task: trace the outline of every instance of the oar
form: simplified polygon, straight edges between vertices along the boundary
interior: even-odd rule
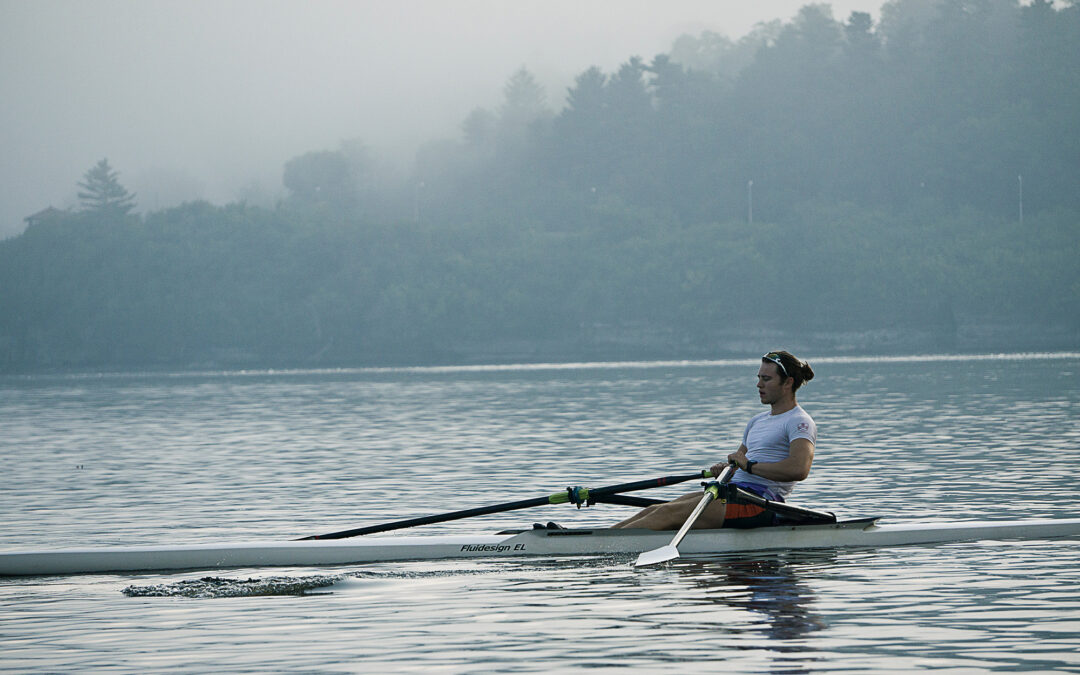
[[[735,468],[732,464],[722,470],[719,482],[713,482],[706,486],[705,493],[669,545],[654,550],[641,553],[635,563],[635,567],[653,565],[675,559],[680,556],[678,546],[707,506],[715,499],[719,499],[719,483],[726,483],[733,474]]]
[[[621,493],[671,485],[695,479],[713,477],[708,469],[694,474],[663,477],[597,488],[571,488],[548,496],[415,518],[320,535],[311,535],[298,540],[313,540],[338,539],[449,521],[471,517],[553,504],[575,503],[579,506],[587,505],[599,497]]]

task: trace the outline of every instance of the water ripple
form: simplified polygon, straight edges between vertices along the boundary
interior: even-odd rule
[[[266,570],[233,570],[211,577],[156,573],[0,579],[0,667],[14,671],[536,672],[622,669],[737,672],[1080,671],[1080,541],[1055,540],[715,557],[636,571],[627,557],[481,560]],[[2,547],[59,546],[278,539],[552,493],[573,485],[595,486],[704,468],[738,445],[746,419],[760,409],[753,396],[754,361],[549,367],[0,377]],[[822,359],[800,399],[820,425],[813,476],[797,488],[794,501],[849,516],[886,515],[890,521],[1076,516],[1075,485],[1080,479],[1078,355],[994,356],[902,359]],[[416,533],[491,531],[549,520],[588,527],[624,518],[627,508],[599,505],[589,509],[550,507],[416,529]],[[693,483],[654,492],[663,497],[695,489]]]

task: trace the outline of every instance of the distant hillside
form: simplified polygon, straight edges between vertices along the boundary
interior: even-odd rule
[[[1080,41],[1080,7],[995,0],[901,2],[886,4],[879,26],[860,13],[838,22],[819,6],[806,6],[791,24],[770,24],[734,44],[710,34],[685,37],[649,63],[633,58],[612,74],[589,68],[579,76],[564,110],[554,111],[528,71],[514,73],[499,111],[477,110],[463,122],[461,139],[429,144],[406,179],[384,174],[358,143],[304,154],[283,167],[288,198],[273,208],[195,203],[143,216],[129,215],[132,199],[99,163],[100,192],[119,195],[76,212],[45,211],[19,236],[0,242],[0,370],[55,368],[233,367],[704,357],[784,345],[817,353],[1080,348]]]

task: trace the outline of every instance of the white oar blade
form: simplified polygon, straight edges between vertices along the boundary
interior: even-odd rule
[[[663,547],[641,553],[635,563],[635,567],[655,565],[675,559],[680,556],[678,549],[675,545],[668,545]]]

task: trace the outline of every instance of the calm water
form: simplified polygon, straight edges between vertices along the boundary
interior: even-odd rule
[[[601,558],[408,563],[313,569],[247,569],[213,573],[132,574],[0,580],[0,670],[65,672],[105,669],[122,671],[495,672],[592,671],[630,667],[678,672],[772,672],[950,670],[1080,671],[1080,539],[721,557],[635,571],[626,559]],[[760,410],[754,388],[755,361],[686,364],[380,371],[0,377],[0,509],[4,524],[0,548],[289,538],[394,519],[542,495],[576,484],[593,486],[702,469],[737,447],[746,419]],[[1080,475],[1080,354],[1019,357],[811,360],[819,376],[799,396],[820,426],[813,476],[798,487],[791,501],[848,516],[887,515],[890,521],[1077,516]],[[422,528],[418,532],[477,532],[555,520],[567,525],[605,525],[631,513],[624,507],[598,505],[590,509],[556,506]],[[665,496],[682,493],[679,487],[642,494]]]

